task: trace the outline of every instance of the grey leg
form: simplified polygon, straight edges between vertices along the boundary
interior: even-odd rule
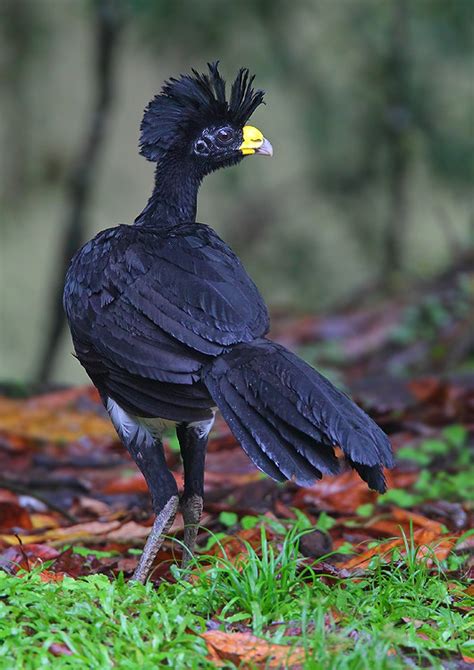
[[[144,476],[151,494],[153,506],[156,516],[152,529],[145,545],[144,550],[132,579],[144,583],[149,574],[154,560],[163,541],[163,537],[172,525],[179,505],[179,500],[177,484],[167,466],[161,441],[153,439],[153,442],[143,442],[139,445],[129,445],[128,449]]]
[[[204,469],[205,457],[208,435],[214,419],[192,424],[181,424],[176,428],[184,467],[184,491],[180,504],[185,526],[184,531],[184,549],[182,563],[182,567],[186,567],[193,555],[197,535],[203,507]]]
[[[156,516],[152,529],[149,535],[138,565],[132,577],[132,580],[144,583],[151,569],[154,560],[163,542],[163,537],[172,525],[178,508],[179,500],[178,496],[172,496],[161,510]]]
[[[182,564],[183,568],[187,566],[193,557],[194,550],[203,508],[203,497],[196,494],[188,498],[183,497],[181,501],[181,510],[184,522],[184,543],[185,547],[183,551]]]
[[[177,484],[166,463],[163,447],[158,435],[153,433],[136,418],[129,415],[112,400],[108,398],[106,405],[113,423],[122,441],[144,476],[150,492],[153,506],[156,516],[152,529],[145,545],[144,550],[132,579],[144,583],[149,575],[154,560],[163,541],[163,537],[172,525],[179,505],[179,500]]]

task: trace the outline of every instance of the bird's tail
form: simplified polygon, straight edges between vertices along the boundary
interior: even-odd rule
[[[233,346],[230,351],[218,357],[204,369],[202,379],[233,433],[257,467],[276,480],[290,479],[301,485],[308,485],[325,473],[334,474],[339,471],[339,463],[334,452],[334,445],[340,446],[346,459],[372,489],[382,492],[387,490],[382,466],[392,467],[391,445],[386,435],[369,416],[318,372],[284,347],[265,339],[260,339],[250,343]]]

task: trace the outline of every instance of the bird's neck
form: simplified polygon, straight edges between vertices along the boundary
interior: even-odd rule
[[[145,208],[135,220],[135,225],[148,225],[156,227],[165,227],[195,222],[197,206],[197,196],[202,177],[196,173],[192,166],[183,161],[168,161],[157,165],[155,176],[155,184],[153,192]]]

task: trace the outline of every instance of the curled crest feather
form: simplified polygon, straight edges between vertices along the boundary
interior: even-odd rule
[[[169,148],[174,147],[191,137],[197,132],[208,126],[224,124],[228,124],[238,128],[243,127],[258,106],[263,103],[264,91],[253,87],[254,77],[247,68],[241,68],[231,87],[230,98],[226,99],[226,84],[218,69],[218,61],[208,64],[209,73],[200,73],[193,69],[191,74],[182,75],[178,78],[170,78],[163,86],[160,93],[154,97],[146,107],[140,129],[140,153],[149,160],[156,162]]]

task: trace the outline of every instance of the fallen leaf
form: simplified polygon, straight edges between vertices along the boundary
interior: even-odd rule
[[[109,515],[111,511],[110,506],[102,501],[91,497],[85,496],[80,496],[78,500],[77,511],[88,513],[100,517],[104,517]]]
[[[292,647],[288,645],[273,644],[248,633],[229,633],[221,631],[209,631],[201,634],[208,647],[210,659],[218,665],[224,665],[224,661],[230,661],[236,664],[241,668],[249,667],[282,668],[300,663],[304,660],[305,652],[301,647]]]
[[[96,388],[91,385],[83,385],[51,392],[32,397],[28,402],[37,407],[42,407],[56,410],[61,408],[75,406],[84,401],[102,407],[102,402],[99,394]]]
[[[16,546],[9,547],[0,554],[0,567],[10,572],[15,572],[20,568],[27,570],[42,564],[46,561],[56,559],[59,555],[59,551],[50,546],[42,544],[28,544],[20,546],[17,541]]]
[[[59,525],[56,519],[51,516],[47,514],[34,513],[30,515],[32,527],[34,529],[46,529],[55,528]]]
[[[0,488],[0,502],[18,502],[19,500],[18,495],[15,493],[9,490]]]
[[[392,516],[396,521],[410,525],[411,522],[415,527],[417,526],[431,530],[434,534],[441,535],[443,532],[443,526],[438,522],[430,519],[423,515],[404,509],[397,507],[392,507],[391,512]]]
[[[424,403],[438,399],[443,396],[445,389],[445,385],[443,381],[435,377],[426,377],[424,378],[420,378],[410,381],[408,385],[410,390],[417,400]]]
[[[143,476],[139,471],[129,476],[115,479],[109,482],[101,489],[104,494],[111,495],[133,493],[148,493],[149,489]]]
[[[6,501],[0,501],[0,530],[5,530],[10,531],[15,528],[16,529],[31,530],[33,527],[29,512],[16,502]]]
[[[457,538],[453,537],[446,538],[441,541],[439,539],[439,535],[430,529],[421,528],[413,532],[413,541],[417,549],[416,555],[419,560],[425,559],[429,565],[432,563],[434,558],[440,561],[445,560],[456,544]],[[399,549],[401,554],[405,556],[405,538],[401,537],[388,542],[384,542],[345,561],[340,561],[335,564],[348,570],[363,570],[369,567],[372,559],[377,555],[382,560],[386,562],[390,561],[394,549]]]
[[[212,546],[208,553],[215,555],[222,556],[234,562],[239,558],[246,557],[247,553],[245,543],[247,543],[258,552],[261,545],[261,529],[256,525],[254,528],[242,530],[232,535],[228,535],[223,538]],[[266,531],[267,540],[271,541],[273,537],[272,531],[267,528]]]
[[[49,542],[53,544],[61,544],[73,542],[79,540],[85,541],[97,537],[101,538],[105,536],[110,532],[121,526],[119,521],[104,522],[96,521],[78,524],[70,526],[48,530],[43,533],[34,534],[30,535],[26,534],[18,534],[23,544]],[[0,540],[10,545],[14,545],[18,544],[18,537],[14,535],[0,535]]]
[[[106,539],[109,541],[122,543],[129,542],[133,542],[139,540],[145,540],[149,535],[151,528],[147,526],[143,526],[133,521],[125,523],[118,528],[106,534]]]
[[[125,477],[115,479],[109,482],[101,489],[104,494],[111,495],[137,493],[148,493],[149,489],[143,476],[140,472],[136,472]],[[179,473],[172,472],[178,486],[182,486],[182,475]]]
[[[73,653],[65,644],[61,643],[52,643],[47,650],[57,657],[60,656],[67,655],[69,656],[73,654]]]
[[[111,444],[118,440],[117,436],[110,421],[106,418],[91,412],[82,412],[62,406],[49,406],[44,399],[40,401],[34,399],[26,400],[12,400],[0,397],[0,432],[7,443],[13,438],[26,439],[35,442],[57,442],[61,443],[78,441],[85,437],[91,441],[101,441],[106,440]]]
[[[294,506],[304,509],[309,504],[328,511],[335,511],[343,513],[353,512],[363,504],[370,503],[375,503],[377,499],[377,493],[368,489],[367,486],[354,471],[348,470],[340,475],[333,477],[328,477],[317,482],[313,486],[309,487],[300,488],[295,495],[293,502]]]
[[[423,528],[429,530],[436,536],[443,535],[443,526],[438,522],[430,519],[422,515],[397,507],[392,507],[389,515],[385,515],[384,518],[376,518],[368,521],[363,527],[376,536],[395,537],[400,536],[402,530],[408,537],[410,534],[410,528],[416,529]]]
[[[38,574],[41,581],[45,583],[54,582],[58,582],[62,581],[67,574],[62,572],[55,572],[48,570],[44,570]]]

